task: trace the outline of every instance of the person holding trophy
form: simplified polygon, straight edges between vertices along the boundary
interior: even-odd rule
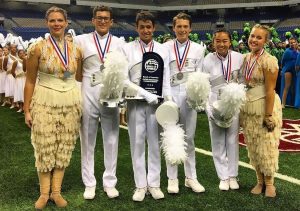
[[[99,120],[101,117],[101,125],[103,141],[104,155],[104,162],[105,170],[103,174],[103,188],[109,198],[114,198],[119,196],[119,192],[115,187],[117,183],[116,171],[118,148],[119,124],[119,109],[117,106],[113,107],[108,107],[105,103],[105,99],[99,99],[103,89],[109,87],[104,87],[100,84],[93,84],[93,77],[97,76],[100,82],[103,76],[104,62],[108,52],[115,51],[121,51],[124,41],[112,35],[109,30],[113,24],[113,16],[111,8],[104,6],[96,6],[93,11],[93,15],[92,22],[95,28],[94,32],[74,37],[74,42],[78,44],[81,48],[83,53],[83,69],[77,80],[82,82],[83,110],[82,124],[80,133],[81,147],[82,180],[85,186],[85,190],[83,195],[84,199],[94,199],[96,187],[96,179],[94,173],[94,156]]]
[[[220,190],[226,191],[230,189],[238,189],[239,185],[237,181],[238,172],[239,150],[238,145],[239,123],[239,112],[236,112],[225,118],[220,116],[219,110],[215,107],[220,101],[222,92],[223,92],[227,85],[234,81],[237,81],[238,72],[242,64],[243,60],[242,54],[231,50],[231,34],[225,29],[220,29],[213,33],[213,45],[216,52],[208,54],[205,58],[203,64],[203,71],[209,73],[210,77],[211,90],[206,110],[209,122],[213,159],[217,174],[220,180],[219,187]],[[220,105],[223,107],[226,105]]]
[[[134,174],[134,178],[136,189],[132,198],[135,201],[143,201],[148,190],[154,199],[160,199],[165,197],[160,188],[160,176],[161,166],[159,140],[158,126],[155,115],[155,112],[158,106],[158,102],[164,98],[170,97],[169,66],[169,55],[167,49],[157,42],[153,40],[153,33],[155,30],[155,19],[152,13],[145,11],[137,13],[136,20],[136,29],[140,38],[132,42],[128,43],[123,47],[123,51],[128,60],[129,66],[129,80],[133,83],[126,88],[126,92],[128,115],[128,128],[130,140],[130,144],[132,161]],[[145,163],[145,141],[147,141],[148,147],[148,164]],[[147,173],[146,166],[149,168]]]
[[[176,36],[176,39],[170,40],[164,44],[169,50],[170,58],[169,67],[170,65],[171,88],[172,98],[179,108],[180,113],[179,116],[179,124],[181,124],[185,132],[186,136],[185,140],[187,144],[186,150],[187,158],[184,162],[185,182],[185,186],[190,188],[195,192],[199,193],[205,191],[205,188],[197,181],[195,154],[195,147],[194,140],[197,118],[197,112],[187,104],[187,96],[186,83],[190,74],[196,71],[201,71],[205,51],[206,47],[189,40],[189,34],[191,31],[192,20],[190,15],[181,12],[173,18],[173,30]],[[167,161],[167,166],[168,186],[167,191],[174,194],[179,192],[178,171],[178,165],[172,165]]]

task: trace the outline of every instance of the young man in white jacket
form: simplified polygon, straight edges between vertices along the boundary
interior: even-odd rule
[[[167,49],[159,43],[153,40],[153,33],[155,30],[155,22],[154,17],[150,12],[142,11],[136,15],[136,29],[139,35],[139,39],[126,44],[123,49],[123,51],[127,58],[129,63],[129,80],[137,85],[137,95],[145,101],[135,99],[127,100],[128,118],[128,128],[130,140],[131,153],[136,189],[132,198],[135,201],[143,201],[148,190],[154,199],[159,199],[164,198],[164,195],[160,188],[160,174],[161,168],[160,151],[158,126],[155,115],[155,112],[158,106],[158,96],[142,88],[140,83],[141,81],[143,57],[146,52],[155,52],[163,59],[163,67],[162,94],[164,98],[170,95],[169,62],[169,55]],[[145,144],[146,140],[148,147],[148,164],[145,163]],[[147,172],[146,165],[148,169]]]
[[[168,48],[170,56],[170,66],[171,88],[172,97],[174,101],[178,106],[180,111],[179,124],[182,124],[186,135],[187,149],[186,148],[187,155],[187,159],[184,163],[185,181],[185,186],[190,188],[195,192],[204,192],[205,188],[199,183],[197,179],[195,155],[195,148],[194,139],[197,120],[197,112],[193,109],[189,107],[186,101],[187,98],[186,87],[187,78],[189,74],[195,71],[201,71],[205,50],[205,46],[191,41],[188,36],[191,31],[192,20],[190,15],[184,13],[180,13],[173,18],[173,30],[176,36],[176,39],[168,41],[163,45]],[[178,165],[171,165],[167,163],[168,189],[167,189],[169,193],[179,193],[178,170]]]
[[[82,49],[83,59],[82,84],[83,110],[82,124],[80,134],[81,148],[82,179],[85,186],[85,191],[83,195],[85,199],[91,199],[95,198],[96,180],[94,173],[94,154],[99,121],[101,117],[101,124],[104,153],[104,162],[105,170],[103,174],[103,188],[109,198],[114,198],[119,196],[119,191],[115,188],[117,181],[116,172],[118,148],[119,130],[119,108],[109,108],[99,103],[99,99],[101,90],[101,85],[91,86],[91,80],[92,74],[102,70],[104,59],[106,53],[115,50],[120,51],[125,42],[123,40],[112,35],[109,30],[113,23],[112,9],[105,6],[96,6],[93,11],[93,17],[92,22],[95,27],[95,31],[94,32],[77,36],[74,40]]]

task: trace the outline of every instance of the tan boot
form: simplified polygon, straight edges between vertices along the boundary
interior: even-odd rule
[[[265,194],[266,197],[272,197],[272,198],[276,196],[276,189],[274,185],[274,177],[272,176],[265,176],[264,180],[265,182],[266,187]]]
[[[56,206],[59,207],[65,207],[67,206],[67,202],[61,195],[61,187],[64,175],[64,168],[60,169],[56,168],[53,171],[52,182],[51,184],[52,192],[50,196],[50,199],[55,202]]]
[[[45,172],[47,173],[39,172],[38,171],[38,175],[40,186],[40,195],[39,199],[35,202],[35,209],[40,210],[44,209],[46,207],[49,197],[50,188],[50,184],[51,172]]]
[[[257,169],[256,172],[257,180],[257,184],[251,191],[252,194],[256,194],[257,195],[262,193],[263,186],[264,180],[264,175],[261,173],[259,169]]]

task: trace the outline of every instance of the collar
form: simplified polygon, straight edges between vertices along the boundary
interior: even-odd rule
[[[102,36],[96,31],[95,31],[99,39],[105,39],[109,36],[109,32]]]
[[[153,38],[148,44],[145,43],[140,39],[139,38],[140,42],[144,48],[146,47],[150,47],[150,44],[154,42]]]
[[[185,42],[181,43],[176,39],[176,41],[178,45],[178,47],[181,47],[186,45],[189,40],[188,38]]]

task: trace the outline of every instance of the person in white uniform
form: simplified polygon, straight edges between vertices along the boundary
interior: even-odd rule
[[[17,65],[14,71],[12,72],[15,78],[14,100],[14,102],[18,104],[19,108],[20,109],[16,112],[20,112],[19,113],[23,111],[24,95],[24,91],[26,76],[25,74],[26,70],[26,57],[25,52],[22,47],[21,49],[18,50],[18,52]]]
[[[15,81],[15,79],[12,73],[15,69],[17,65],[17,44],[13,43],[11,43],[10,46],[10,53],[4,60],[4,69],[6,69],[5,91],[5,97],[8,98],[11,104],[10,110],[16,107],[16,103],[14,103],[13,98],[14,100]]]
[[[94,155],[99,119],[101,117],[101,124],[104,153],[104,162],[105,170],[103,174],[103,188],[109,198],[114,198],[119,196],[119,192],[115,187],[117,183],[116,171],[117,163],[119,128],[119,107],[113,108],[106,107],[99,103],[100,93],[101,89],[100,85],[92,86],[91,83],[91,78],[92,74],[102,70],[105,54],[110,51],[115,50],[121,51],[124,41],[112,35],[109,30],[113,23],[112,11],[111,8],[104,6],[96,6],[93,11],[93,15],[92,22],[95,28],[94,32],[87,34],[80,35],[74,38],[74,41],[81,47],[83,55],[83,64],[82,77],[78,74],[78,81],[82,81],[83,113],[80,136],[81,144],[82,179],[85,186],[85,191],[83,195],[85,199],[91,199],[95,198],[96,180],[94,173]]]
[[[186,88],[186,81],[188,74],[197,71],[201,71],[205,50],[205,46],[191,41],[188,36],[191,31],[192,20],[190,15],[184,13],[180,13],[173,18],[173,30],[177,38],[169,41],[164,44],[169,50],[170,58],[170,66],[171,88],[172,97],[174,101],[178,106],[180,111],[179,124],[182,124],[184,130],[186,135],[187,149],[186,148],[187,155],[187,159],[184,163],[185,182],[185,186],[190,188],[195,192],[204,192],[205,188],[199,183],[197,179],[195,155],[195,148],[194,139],[197,120],[197,112],[193,109],[189,107],[186,101],[187,97]],[[178,165],[171,165],[167,163],[168,186],[167,191],[170,193],[179,193],[178,170]]]
[[[218,98],[224,85],[225,85],[236,78],[243,61],[243,57],[240,53],[230,50],[231,44],[231,37],[229,32],[224,29],[220,29],[213,34],[213,45],[216,51],[216,52],[208,54],[205,58],[203,64],[203,71],[210,74],[211,91],[209,96],[209,100],[206,111],[208,116],[211,140],[213,159],[217,174],[220,180],[219,187],[220,190],[226,191],[230,189],[240,189],[237,181],[238,171],[239,152],[238,143],[239,126],[238,113],[233,117],[233,122],[229,128],[223,128],[218,126],[214,121],[212,105]]]
[[[153,40],[153,33],[155,30],[155,19],[152,13],[145,11],[137,13],[136,20],[136,29],[139,35],[139,39],[126,44],[123,49],[123,51],[127,58],[129,63],[129,80],[138,86],[138,95],[146,101],[133,100],[127,100],[128,118],[128,124],[132,162],[134,174],[134,179],[136,188],[132,199],[135,201],[143,201],[148,190],[154,199],[160,199],[164,198],[164,195],[160,188],[160,179],[161,165],[159,139],[158,125],[156,120],[155,113],[158,106],[158,96],[147,91],[140,86],[142,71],[142,64],[144,53],[149,52],[154,52],[160,55],[163,60],[163,77],[162,94],[166,100],[170,98],[169,59],[169,55],[167,49],[161,44]],[[148,149],[148,154],[147,165],[145,161],[145,141],[147,141]]]

